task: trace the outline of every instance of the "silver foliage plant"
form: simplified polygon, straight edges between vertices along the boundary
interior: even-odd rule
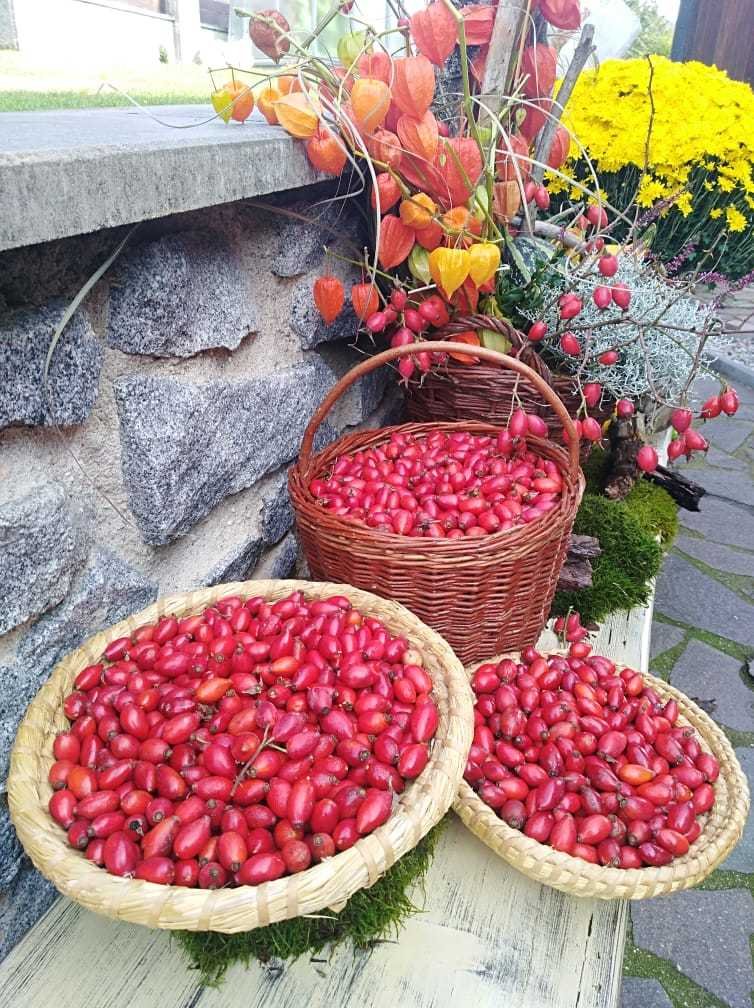
[[[689,293],[688,285],[670,281],[637,255],[625,252],[618,257],[619,265],[617,275],[607,279],[598,272],[596,260],[575,269],[562,266],[552,269],[542,284],[544,309],[524,312],[533,321],[540,319],[548,325],[548,332],[541,345],[556,360],[559,370],[576,375],[580,384],[597,381],[613,399],[628,398],[647,407],[676,405],[683,402],[695,376],[711,359],[703,347],[715,323],[713,306],[701,302]],[[624,311],[613,303],[605,309],[598,308],[592,297],[597,286],[614,286],[617,282],[631,290],[630,306]],[[583,309],[575,319],[560,319],[558,300],[567,291],[581,298]],[[578,357],[567,354],[560,348],[560,337],[570,330],[581,343],[582,352]],[[617,350],[620,356],[614,365],[602,365],[597,358],[607,350]]]

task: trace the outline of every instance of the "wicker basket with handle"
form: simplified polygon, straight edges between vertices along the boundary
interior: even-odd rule
[[[709,716],[681,692],[654,676],[644,673],[643,678],[662,698],[677,700],[680,712],[678,723],[691,725],[698,734],[702,747],[716,756],[720,764],[720,774],[714,785],[715,805],[703,818],[702,832],[686,854],[659,868],[624,869],[600,866],[555,850],[528,837],[507,825],[477,794],[464,779],[461,784],[453,809],[473,833],[513,867],[534,880],[575,896],[635,900],[656,897],[696,886],[710,874],[727,856],[739,841],[747,819],[749,807],[749,791],[746,777],[726,736]],[[518,653],[494,657],[494,663],[507,656],[518,661]],[[467,670],[470,677],[479,665],[475,664]]]
[[[471,365],[449,358],[447,362],[408,384],[405,397],[407,418],[414,422],[426,422],[469,419],[501,425],[507,424],[513,410],[519,405],[529,413],[539,415],[547,424],[551,437],[559,439],[561,427],[558,415],[531,382],[517,374],[483,362]],[[443,338],[452,339],[454,333],[476,329],[491,329],[506,337],[511,343],[511,353],[538,374],[557,394],[571,417],[576,417],[582,402],[575,379],[568,375],[554,375],[546,363],[530,342],[508,322],[490,316],[474,315],[455,319],[441,330]],[[612,413],[612,403],[606,400],[589,413],[602,424]],[[589,454],[591,443],[585,442],[581,445],[582,458]],[[467,347],[467,353],[476,355],[476,350]]]
[[[417,351],[417,346],[393,348],[361,362],[334,386],[314,415],[305,432],[299,460],[290,470],[289,485],[299,535],[312,577],[344,581],[402,603],[445,638],[465,663],[511,649],[518,649],[535,642],[547,618],[583,488],[575,429],[566,409],[543,379],[520,361],[485,348],[474,348],[475,355],[513,371],[533,384],[559,417],[568,439],[568,451],[542,438],[526,438],[535,452],[556,462],[564,483],[559,507],[540,520],[477,539],[439,540],[388,534],[324,510],[308,488],[312,480],[327,475],[338,457],[385,443],[396,429],[420,437],[434,431],[466,431],[476,434],[497,434],[498,427],[476,422],[412,424],[346,435],[314,456],[312,446],[317,429],[339,398],[362,374]],[[469,351],[464,344],[426,342],[419,348],[430,352]]]
[[[472,695],[463,667],[446,643],[402,606],[346,585],[295,581],[250,581],[211,587],[161,599],[147,609],[98,634],[62,660],[29,707],[16,736],[8,782],[8,797],[12,819],[22,844],[37,869],[65,895],[93,911],[118,919],[157,928],[234,933],[330,908],[339,910],[353,893],[372,884],[438,822],[453,802],[464,768],[472,733]],[[386,823],[345,851],[305,871],[260,885],[214,890],[191,889],[117,877],[98,867],[68,845],[65,832],[51,819],[47,807],[51,792],[47,774],[54,759],[52,747],[56,733],[68,727],[62,704],[79,670],[101,658],[105,645],[169,614],[179,617],[199,613],[225,595],[262,596],[271,602],[282,598],[299,589],[309,599],[325,599],[333,595],[346,595],[361,612],[381,620],[392,633],[405,636],[432,678],[440,719],[426,769],[403,791]]]

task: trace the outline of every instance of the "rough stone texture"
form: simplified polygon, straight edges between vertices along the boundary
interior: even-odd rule
[[[345,212],[346,206],[341,202],[336,204],[337,210],[334,214],[330,208],[307,201],[295,201],[286,205],[287,210],[301,216],[297,218],[279,216],[279,237],[275,254],[271,266],[272,273],[281,278],[295,278],[319,266],[325,261],[325,246],[332,248],[335,244],[351,241],[351,252],[361,247],[358,218],[356,214]],[[336,262],[327,264],[337,269]],[[306,223],[300,217],[307,218]]]
[[[297,283],[294,293],[289,321],[290,328],[300,338],[302,349],[310,349],[320,344],[356,338],[359,322],[348,300],[333,323],[326,325],[314,303],[312,281],[309,277]],[[352,277],[350,283],[356,282],[356,278]]]
[[[23,857],[23,850],[11,822],[6,799],[3,795],[0,799],[0,893],[5,892],[10,886],[20,870]]]
[[[264,557],[254,573],[255,578],[285,579],[293,576],[298,556],[298,543],[294,533],[290,531],[282,541],[270,550],[268,554]]]
[[[732,546],[741,546],[745,548],[751,548],[754,541],[754,514],[747,508],[707,496],[702,502],[700,512],[681,512],[680,520],[683,527],[703,535],[710,541]]]
[[[725,546],[702,539],[696,539],[689,536],[680,535],[675,541],[675,545],[678,550],[705,563],[709,566],[719,571],[746,576],[754,578],[754,554],[741,548],[737,549]]]
[[[731,1008],[751,1008],[751,992],[754,987],[754,975],[748,941],[754,929],[754,901],[747,889],[723,891],[688,891],[657,899],[634,902],[631,909],[635,945],[670,961],[696,983],[715,995]]]
[[[0,896],[0,962],[52,904],[58,895],[53,885],[37,872],[28,860],[24,858],[21,870],[7,896]]]
[[[0,317],[0,429],[13,425],[50,425],[54,423],[65,426],[82,422],[88,417],[97,396],[97,388],[103,357],[103,349],[96,337],[86,312],[79,310],[68,324],[58,343],[50,366],[48,386],[49,400],[44,395],[43,381],[45,361],[55,328],[67,307],[63,301],[54,300],[39,308],[17,310]]]
[[[255,327],[255,318],[237,252],[225,236],[209,229],[197,229],[163,237],[127,250],[115,265],[111,287],[107,338],[110,346],[128,353],[185,357],[213,348],[235,349]]]
[[[677,554],[671,552],[666,559],[658,579],[655,603],[658,613],[692,626],[700,628],[745,645],[754,645],[754,606],[746,603],[734,592],[716,580],[704,574]]]
[[[745,731],[754,731],[754,693],[745,685],[740,676],[741,663],[698,640],[691,640],[673,668],[670,677],[672,684],[687,694],[701,706],[717,721],[730,728]]]
[[[733,470],[741,470],[745,464],[741,460],[711,445],[705,454],[704,459],[705,464],[712,467]],[[696,472],[696,467],[694,467],[692,472]],[[691,478],[696,478],[692,473]],[[689,471],[691,475],[691,469]]]
[[[247,580],[257,566],[265,545],[264,538],[257,536],[253,536],[238,545],[213,567],[209,573],[201,578],[201,584],[209,586],[222,583]]]
[[[750,506],[754,505],[754,482],[747,466],[741,464],[737,471],[715,469],[707,467],[689,472],[688,476],[705,488],[709,494],[742,504]],[[701,507],[704,508],[706,502],[702,500]]]
[[[60,484],[50,483],[37,486],[32,492],[0,507],[0,635],[49,609],[61,601],[67,592],[73,577],[85,559],[89,544],[89,533],[83,516],[77,507],[73,507]]]
[[[708,421],[702,425],[701,432],[715,447],[729,453],[737,450],[747,439],[752,431],[751,423],[741,419],[722,416]]]
[[[658,980],[634,977],[625,977],[622,983],[620,1008],[673,1008],[672,1003]]]
[[[0,114],[3,149],[0,159],[0,191],[6,194],[0,224],[0,249],[26,245],[239,200],[309,185],[322,179],[309,163],[303,146],[278,127],[268,126],[256,109],[243,128],[226,127],[211,118],[213,109],[208,105],[155,107],[156,119],[136,114],[129,108],[67,110]],[[167,129],[158,119],[189,128]],[[35,212],[28,211],[33,194]]]
[[[264,503],[262,510],[262,531],[264,539],[269,545],[279,542],[292,526],[294,521],[294,515],[291,503],[286,479],[275,496]]]
[[[670,624],[655,621],[652,626],[650,649],[650,660],[678,645],[684,636],[684,631],[680,628]]]
[[[115,380],[114,387],[120,422],[123,473],[130,505],[145,542],[163,545],[186,531],[227,496],[253,484],[264,475],[295,457],[307,421],[332,382],[332,373],[319,358],[312,358],[294,367],[267,376],[236,382],[218,380],[197,386],[167,378],[133,375]]]
[[[748,873],[754,873],[754,819],[750,812],[742,837],[737,846],[720,867],[721,869]],[[737,748],[735,751],[742,768],[746,774],[749,784],[750,792],[754,794],[754,749],[748,748]]]
[[[0,713],[0,782],[7,776],[9,754],[17,727],[28,704],[48,677],[58,660],[88,637],[150,604],[157,597],[156,585],[128,566],[116,553],[104,548],[97,548],[93,552],[86,567],[79,575],[65,601],[35,624],[20,640],[16,649],[15,661],[0,669],[0,681],[3,685],[3,704]]]

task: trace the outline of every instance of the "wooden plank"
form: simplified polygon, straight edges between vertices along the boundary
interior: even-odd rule
[[[231,1008],[331,1008],[388,1008],[409,1003],[418,1008],[453,1008],[459,1002],[485,1008],[616,1008],[620,988],[627,910],[625,902],[576,899],[530,881],[505,864],[454,818],[441,840],[425,884],[424,912],[413,917],[396,942],[385,942],[364,953],[345,947],[314,962],[304,959],[282,969],[278,965],[234,967],[219,990],[201,988],[169,934],[111,921],[61,898],[0,965],[0,1004],[23,1008]],[[651,606],[610,617],[597,635],[596,650],[636,668],[647,669]],[[538,644],[543,648],[555,647],[555,636],[546,630]]]

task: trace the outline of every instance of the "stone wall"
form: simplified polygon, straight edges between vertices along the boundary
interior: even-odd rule
[[[351,348],[357,321],[347,310],[332,326],[324,326],[312,302],[312,280],[323,267],[323,245],[349,257],[363,244],[358,213],[338,203],[315,206],[321,192],[301,190],[276,199],[277,212],[239,202],[143,225],[65,330],[52,359],[46,391],[43,382],[44,363],[55,325],[78,288],[117,243],[123,231],[108,231],[0,254],[0,677],[4,701],[0,708],[0,792],[4,791],[10,748],[24,710],[59,658],[93,633],[148,605],[160,594],[250,577],[287,577],[294,571],[298,555],[285,479],[309,417],[335,379],[360,355]],[[0,959],[51,902],[55,893],[22,856],[0,793]],[[319,436],[323,443],[352,426],[394,419],[396,407],[387,373],[364,378],[338,405]],[[332,270],[348,284],[355,281],[351,267],[331,258]],[[302,222],[296,213],[320,220],[316,225]]]

